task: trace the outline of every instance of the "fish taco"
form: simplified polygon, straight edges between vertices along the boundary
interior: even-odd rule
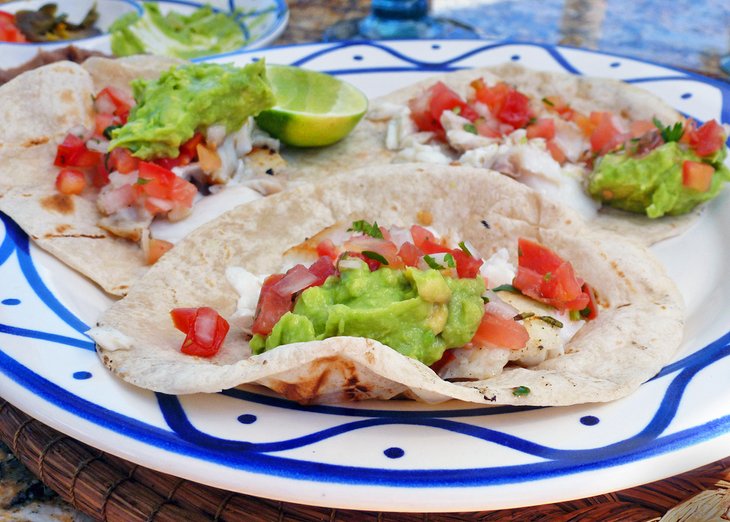
[[[113,294],[124,295],[134,280],[186,233],[226,209],[283,189],[282,170],[285,163],[278,152],[279,142],[256,127],[253,117],[274,104],[274,95],[266,79],[264,62],[241,67],[213,64],[191,64],[161,57],[138,56],[116,60],[95,57],[80,65],[64,61],[27,72],[0,88],[0,208],[20,225],[36,243]]]
[[[409,164],[356,171],[321,183],[307,184],[237,208],[192,233],[148,271],[129,294],[106,311],[90,332],[103,363],[123,380],[159,392],[181,394],[218,391],[242,385],[261,385],[301,403],[403,398],[435,403],[452,399],[483,404],[560,405],[612,400],[629,394],[669,362],[682,339],[683,307],[678,290],[646,247],[603,230],[590,229],[573,213],[529,188],[495,172],[474,168]]]
[[[685,118],[653,94],[633,85],[611,79],[587,77],[565,73],[530,70],[513,63],[495,66],[440,74],[373,100],[367,117],[349,138],[329,149],[317,152],[291,151],[288,158],[303,172],[313,176],[357,164],[416,162],[463,165],[495,170],[514,178],[579,212],[585,219],[603,227],[629,234],[647,244],[681,233],[698,216],[700,204],[716,196],[730,176],[730,170],[725,166],[727,129],[713,119],[702,124]]]

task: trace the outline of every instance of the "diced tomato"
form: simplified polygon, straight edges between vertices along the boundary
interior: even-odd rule
[[[593,133],[595,126],[589,117],[582,113],[577,111],[573,111],[570,117],[570,121],[574,123],[580,128],[584,135],[589,136]]]
[[[86,182],[85,175],[81,172],[75,169],[64,168],[58,173],[55,184],[58,191],[63,194],[70,195],[77,195],[81,193],[86,186]]]
[[[176,176],[174,180],[170,198],[174,203],[176,208],[181,207],[188,208],[192,208],[194,199],[198,192],[196,186],[182,178]]]
[[[710,120],[702,125],[689,136],[690,145],[698,155],[703,157],[713,154],[719,150],[725,145],[726,137],[723,128],[714,120]]]
[[[15,16],[9,12],[0,11],[0,41],[4,42],[19,43],[25,43],[27,40],[24,34],[20,30],[15,23]]]
[[[57,147],[57,153],[54,161],[54,165],[60,167],[93,167],[101,160],[102,154],[98,152],[89,150],[83,140],[74,134],[68,133],[61,144]]]
[[[187,333],[197,312],[198,308],[175,308],[170,313],[175,328],[184,333]]]
[[[150,238],[149,240],[147,256],[146,257],[146,261],[148,265],[152,265],[164,254],[171,249],[174,245],[167,241],[160,239]]]
[[[656,126],[652,121],[646,120],[637,120],[630,123],[630,134],[632,138],[636,138],[640,137],[649,132],[658,130]]]
[[[572,265],[564,260],[549,248],[524,238],[518,238],[518,270],[513,285],[529,297],[551,305],[560,310],[582,310],[588,303],[588,298],[581,289],[582,283],[575,275]]]
[[[334,259],[327,256],[322,256],[314,263],[309,268],[309,272],[314,275],[317,279],[311,286],[321,286],[327,279],[327,278],[337,273],[333,260]]]
[[[485,311],[478,328],[471,342],[478,347],[496,347],[517,350],[524,348],[529,340],[529,334],[523,324],[511,318],[501,316],[497,314]]]
[[[592,152],[600,154],[604,154],[613,150],[624,142],[629,137],[617,129],[613,122],[613,115],[609,112],[591,112],[590,119],[594,125],[594,129],[590,137]]]
[[[140,161],[139,166],[139,176],[138,183],[141,187],[141,191],[149,196],[162,199],[170,199],[174,182],[177,176],[171,171],[153,163]]]
[[[456,112],[461,116],[471,121],[475,120],[478,116],[476,112],[455,92],[448,87],[442,82],[437,82],[426,91],[422,97],[411,99],[408,104],[411,111],[411,117],[421,131],[442,132],[443,128],[440,121],[441,116],[444,111],[451,110]]]
[[[413,244],[409,242],[404,242],[401,246],[398,252],[398,255],[404,264],[404,265],[414,267],[418,265],[420,257],[424,254]]]
[[[110,126],[119,124],[120,121],[118,117],[113,114],[97,113],[95,115],[95,134],[98,136],[103,136],[106,129]]]
[[[556,161],[562,165],[566,162],[567,158],[563,150],[555,141],[551,139],[546,142],[546,146],[552,157]]]
[[[456,265],[457,273],[460,278],[474,278],[479,274],[479,270],[483,263],[482,259],[474,257],[457,248],[452,250],[451,253],[454,259]]]
[[[106,161],[100,161],[96,166],[91,172],[91,183],[93,187],[100,188],[106,185],[109,181],[109,172],[106,165]]]
[[[110,113],[119,117],[122,123],[126,123],[127,118],[132,106],[135,104],[134,100],[122,90],[112,86],[108,86],[98,93],[95,99],[95,107],[98,113]]]
[[[211,357],[218,352],[230,328],[229,323],[213,309],[208,307],[174,309],[170,312],[175,326],[187,335],[182,344],[181,351],[185,354],[204,357]]]
[[[564,262],[563,259],[550,249],[536,242],[523,238],[518,238],[518,266],[530,269],[542,274],[555,270]]]
[[[291,295],[287,296],[282,296],[273,290],[273,287],[284,278],[284,274],[275,274],[270,276],[265,280],[260,293],[252,329],[253,334],[266,335],[270,334],[274,326],[284,314],[290,310],[292,306],[292,300]]]
[[[414,245],[418,248],[422,245],[424,241],[428,240],[434,242],[435,238],[434,234],[424,227],[417,225],[412,225],[410,230]]]
[[[318,244],[316,248],[317,255],[321,257],[326,256],[332,259],[337,259],[338,255],[338,251],[331,239],[325,239]]]
[[[123,174],[128,174],[138,169],[140,161],[139,159],[134,157],[128,149],[118,147],[111,150],[107,162],[110,169],[115,170]]]
[[[515,90],[510,90],[505,98],[504,102],[499,110],[495,115],[499,120],[516,128],[521,128],[526,126],[532,116],[529,104],[529,98],[523,94]]]
[[[551,118],[540,118],[533,124],[527,126],[526,131],[526,135],[528,139],[543,138],[546,140],[551,140],[555,135],[555,121]]]
[[[487,86],[483,79],[476,79],[470,85],[475,91],[475,96],[476,100],[481,102],[488,106],[491,112],[496,115],[500,111],[511,88],[507,84],[500,82],[491,87]]]
[[[192,159],[196,157],[197,146],[203,142],[203,135],[197,131],[190,139],[183,143],[180,147],[180,153],[186,155]]]
[[[585,320],[591,320],[595,319],[598,315],[598,306],[595,295],[595,291],[593,289],[587,282],[582,285],[582,290],[584,294],[588,296],[588,304],[581,314]]]
[[[712,181],[712,177],[715,171],[714,167],[705,163],[685,160],[682,165],[682,182],[685,187],[701,192],[706,192],[710,188]]]

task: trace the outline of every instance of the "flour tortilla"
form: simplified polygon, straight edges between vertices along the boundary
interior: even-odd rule
[[[310,184],[237,208],[191,234],[149,270],[128,295],[105,312],[91,333],[103,363],[121,378],[137,386],[172,394],[214,392],[244,384],[261,384],[293,400],[306,403],[408,397],[430,403],[452,399],[485,404],[559,405],[612,400],[626,395],[659,371],[671,358],[681,341],[684,311],[677,289],[645,246],[605,231],[589,229],[572,213],[547,200],[529,188],[495,172],[463,167],[403,165],[356,171],[319,184]],[[407,226],[430,215],[435,230],[471,242],[485,258],[502,246],[509,250],[514,264],[518,236],[530,238],[548,245],[573,263],[577,273],[596,288],[602,308],[598,319],[587,324],[568,344],[566,354],[531,368],[508,367],[501,375],[483,381],[457,384],[444,381],[424,365],[370,339],[347,337],[287,345],[252,357],[241,331],[233,325],[219,354],[209,359],[188,356],[179,352],[184,335],[173,327],[168,311],[177,307],[211,306],[229,319],[239,298],[224,276],[228,266],[241,266],[256,274],[267,274],[279,269],[285,250],[333,223],[360,219],[377,220],[380,224]],[[532,391],[526,396],[514,396],[512,389],[524,385]]]
[[[178,60],[154,56],[134,56],[117,60],[95,57],[88,60],[81,66],[71,62],[59,62],[24,73],[0,88],[0,210],[10,216],[38,245],[100,285],[108,294],[125,295],[129,287],[148,267],[144,255],[137,244],[117,237],[96,225],[101,216],[96,208],[95,195],[62,195],[54,188],[58,169],[53,164],[57,148],[71,128],[80,125],[91,129],[94,123],[92,101],[94,95],[107,85],[129,90],[129,82],[134,78],[152,79],[171,66],[182,63]]]
[[[384,104],[406,105],[409,99],[416,97],[439,80],[458,92],[465,92],[472,80],[483,77],[490,86],[500,80],[514,86],[535,101],[547,96],[559,94],[575,109],[584,113],[595,111],[610,111],[635,120],[650,120],[654,117],[667,123],[681,120],[681,115],[653,94],[632,85],[612,79],[588,77],[558,72],[534,71],[510,62],[503,65],[438,74],[372,101],[370,115],[377,114],[378,108]],[[314,152],[305,150],[288,150],[284,155],[294,168],[292,175],[314,178],[362,165],[389,164],[397,154],[385,147],[387,120],[376,120],[366,117],[349,137],[334,146]],[[681,216],[668,216],[652,220],[645,216],[604,207],[594,221],[595,225],[634,237],[647,245],[680,234],[692,224],[700,214],[700,210]]]

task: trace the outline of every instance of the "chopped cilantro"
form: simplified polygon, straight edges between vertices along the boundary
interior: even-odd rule
[[[557,328],[561,328],[564,326],[562,322],[550,316],[538,316],[537,318],[552,326]]]
[[[536,315],[532,312],[521,312],[523,313],[518,314],[513,317],[513,320],[518,321],[530,318]]]
[[[553,107],[554,107],[554,103],[546,97],[544,97],[543,99],[542,97],[542,102],[546,105]]]
[[[482,299],[485,304],[490,302],[490,301],[489,297],[486,296],[482,296]]]
[[[581,316],[580,311],[574,310],[570,310],[569,314],[569,318],[574,321],[577,321],[581,319]]]
[[[652,121],[659,130],[664,141],[668,143],[671,142],[678,142],[682,137],[684,133],[684,128],[682,122],[677,122],[672,126],[664,126],[661,121],[654,117]]]
[[[139,177],[137,180],[136,184],[140,185],[144,185],[154,180],[150,179],[144,178]]]
[[[429,255],[425,255],[423,259],[429,267],[436,270],[440,270],[445,268],[445,267],[439,264],[434,258]]]
[[[460,106],[457,106],[452,109],[452,111],[453,113],[458,115],[461,114],[462,109],[461,108]]]
[[[589,316],[591,313],[590,307],[588,305],[587,307],[581,310],[580,309],[579,315],[580,313],[581,318],[585,318]]]
[[[389,265],[388,261],[380,254],[376,252],[370,251],[362,251],[362,255],[370,259],[377,261],[383,265]]]
[[[358,220],[352,222],[351,228],[346,231],[350,232],[353,231],[362,233],[369,236],[376,238],[383,238],[382,233],[376,221],[371,224],[364,220]]]
[[[449,268],[454,268],[456,265],[453,255],[449,253],[447,253],[444,257],[444,260]]]
[[[512,392],[514,396],[525,396],[529,395],[530,391],[531,391],[529,387],[525,386],[520,386],[512,388]]]
[[[458,243],[459,248],[466,254],[471,257],[473,257],[472,253],[470,251],[466,245],[464,241],[462,241]]]
[[[521,293],[521,291],[517,289],[517,288],[510,284],[504,284],[496,287],[491,290],[495,292],[503,291],[507,291],[515,293]]]
[[[468,124],[464,124],[463,129],[465,131],[473,134],[477,134],[477,130],[475,126],[471,123],[466,123]]]
[[[544,274],[543,279],[545,281],[550,281],[552,278],[552,273],[550,272],[548,272]]]

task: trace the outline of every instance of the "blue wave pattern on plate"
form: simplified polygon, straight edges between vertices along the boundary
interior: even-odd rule
[[[334,426],[300,436],[255,442],[214,437],[195,426],[178,397],[161,394],[156,395],[160,409],[171,431],[149,425],[81,398],[19,363],[0,349],[0,371],[48,401],[76,415],[150,445],[232,467],[271,475],[355,484],[373,484],[412,487],[470,486],[515,483],[603,468],[652,456],[695,444],[730,432],[730,415],[672,432],[668,431],[688,387],[697,374],[730,356],[730,332],[705,347],[665,368],[652,380],[663,385],[663,397],[643,429],[634,435],[597,448],[583,449],[561,449],[538,443],[498,430],[472,424],[468,419],[527,412],[536,408],[490,408],[476,407],[471,409],[408,411],[363,409],[339,406],[302,406],[278,398],[235,389],[222,392],[222,396],[247,404],[260,404],[271,408],[318,413],[338,419]],[[537,462],[507,466],[449,469],[399,469],[347,466],[282,457],[275,453],[308,446],[367,428],[397,424],[418,426],[460,434],[475,440],[508,448],[536,458]],[[39,275],[30,256],[28,238],[8,217],[0,214],[5,231],[0,246],[0,269],[15,256],[25,283],[56,316],[78,333],[83,333],[87,327],[65,308],[48,289]],[[0,332],[31,340],[37,339],[84,350],[93,350],[92,343],[48,332],[0,323]],[[395,56],[411,69],[444,70],[457,69],[464,59],[500,46],[486,46],[437,64],[421,62],[379,44],[368,44]],[[0,307],[3,317],[12,318],[20,301],[12,296],[1,295]],[[344,47],[358,43],[334,46],[301,58],[298,63],[303,64]],[[389,447],[383,453],[388,459],[397,460],[408,451],[400,447]],[[564,68],[573,69],[556,48],[543,48]],[[231,422],[250,424],[257,422],[257,416],[248,414],[232,418]],[[579,420],[586,427],[600,423],[600,416],[586,415]],[[74,379],[87,380],[94,376],[88,372],[75,372]],[[728,93],[723,91],[723,115],[728,112]],[[687,77],[684,73],[671,79]]]

